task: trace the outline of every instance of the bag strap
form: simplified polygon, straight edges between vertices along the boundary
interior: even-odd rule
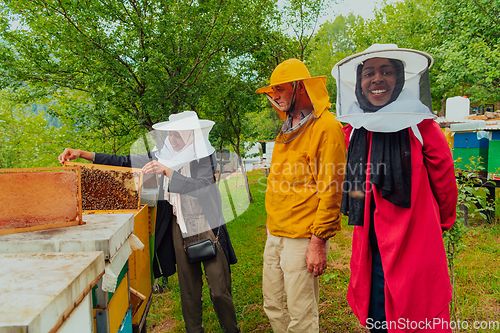
[[[217,243],[219,238],[220,230],[220,225],[219,225],[217,234],[215,238],[215,242]]]
[[[215,170],[213,159],[213,154],[210,155],[211,167],[212,167],[214,183],[216,183]],[[219,243],[218,242],[220,231],[220,224],[218,227],[217,235],[215,235],[215,243]],[[183,245],[185,252],[187,246],[185,240],[183,240]]]
[[[213,155],[215,154],[211,154],[210,156],[212,171],[213,171],[213,175],[214,183],[216,183],[216,179],[215,175],[216,171],[214,165],[215,164],[213,160]],[[215,240],[216,244],[218,241],[220,230],[220,224],[218,227],[218,230]]]
[[[216,178],[215,175],[216,171],[214,166],[213,155],[212,153],[210,156],[212,170],[213,172],[213,176],[214,182],[216,182]]]

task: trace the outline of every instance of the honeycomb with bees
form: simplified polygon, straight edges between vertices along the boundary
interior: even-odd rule
[[[82,204],[83,210],[89,211],[100,210],[121,210],[138,209],[140,206],[140,185],[142,181],[142,173],[140,169],[136,169],[120,167],[114,167],[102,165],[82,163],[66,163],[65,165],[81,167]]]

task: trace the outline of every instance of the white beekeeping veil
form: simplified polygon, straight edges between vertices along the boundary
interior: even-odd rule
[[[370,131],[377,132],[395,132],[417,124],[423,120],[436,118],[432,111],[428,72],[433,60],[431,56],[421,51],[399,48],[394,44],[375,44],[362,52],[348,57],[337,63],[332,70],[332,74],[337,82],[337,120],[350,124],[355,128],[363,127]],[[360,90],[361,70],[364,62],[373,58],[386,58],[398,64],[400,70],[398,83],[399,89],[395,89],[391,100],[381,107],[375,107],[365,98]]]
[[[154,135],[156,139],[158,149],[156,156],[159,162],[172,169],[176,170],[194,160],[198,160],[204,157],[209,156],[214,153],[215,149],[209,142],[209,133],[215,123],[212,121],[199,119],[195,111],[185,111],[181,113],[170,115],[168,121],[158,123],[153,125]],[[168,138],[169,132],[175,132],[179,133],[185,145],[181,151],[175,151]]]
[[[131,163],[134,168],[141,168],[147,163],[155,159],[179,173],[170,179],[162,175],[163,182],[158,186],[156,181],[154,186],[157,200],[166,200],[173,206],[183,237],[194,236],[220,227],[245,211],[249,204],[246,196],[234,195],[239,192],[237,186],[231,185],[230,189],[227,183],[237,184],[238,179],[236,174],[236,183],[230,174],[225,174],[223,182],[227,185],[223,189],[222,197],[214,174],[222,171],[222,165],[218,166],[214,155],[215,150],[209,142],[209,133],[215,123],[209,120],[199,119],[195,111],[185,111],[181,113],[170,115],[168,121],[152,125],[154,130],[148,133],[134,143],[131,149]],[[181,148],[173,146],[167,135],[172,132],[178,133],[185,145]],[[197,174],[191,174],[191,165]]]

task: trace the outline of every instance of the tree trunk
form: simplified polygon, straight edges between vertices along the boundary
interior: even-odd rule
[[[445,111],[446,99],[444,96],[442,99],[442,104],[440,112],[438,114],[439,117],[444,117],[445,115]]]
[[[250,202],[252,202],[252,196],[249,188],[248,179],[247,177],[245,168],[240,154],[239,147],[238,146],[235,150],[237,154],[238,158],[238,162],[241,166],[241,167],[243,178],[248,196]]]
[[[219,147],[220,158],[219,165],[219,171],[217,183],[220,183],[222,172],[223,166],[222,161],[223,163],[222,152],[222,144],[220,144]]]

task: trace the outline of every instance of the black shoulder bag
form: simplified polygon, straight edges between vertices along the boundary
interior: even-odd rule
[[[217,253],[217,246],[219,234],[219,230],[215,239],[215,242],[210,239],[206,239],[200,240],[185,246],[185,250],[190,264],[199,263],[197,262],[207,261],[212,259],[216,257]]]
[[[186,246],[184,246],[188,259],[189,263],[192,264],[205,261],[210,260],[216,257],[217,253],[217,247],[218,239],[220,231],[220,225],[215,239],[215,242],[210,239],[205,239],[197,241]],[[215,170],[213,165],[212,154],[210,157],[215,181]]]

